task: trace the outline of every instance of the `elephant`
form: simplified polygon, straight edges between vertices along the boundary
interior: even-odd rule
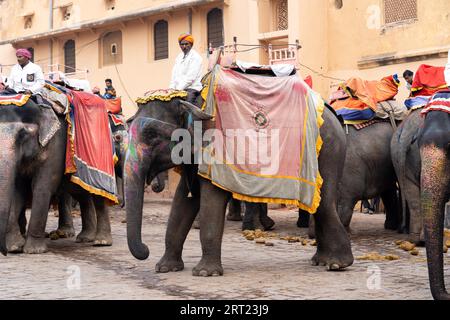
[[[0,129],[2,140],[2,145],[0,155],[0,179],[2,187],[0,193],[1,202],[0,209],[0,252],[5,255],[8,251],[13,252],[21,251],[32,254],[41,253],[47,250],[45,230],[49,207],[52,199],[57,193],[64,171],[65,150],[67,126],[63,119],[57,117],[52,108],[36,104],[31,98],[23,106],[5,105],[0,107]],[[25,239],[24,237],[26,225],[25,208],[31,198],[31,216]]]
[[[354,208],[358,201],[363,200],[367,200],[379,196],[381,196],[386,209],[386,215],[385,228],[391,230],[398,230],[400,221],[400,213],[399,202],[397,192],[397,180],[391,157],[391,140],[395,130],[389,122],[380,122],[372,125],[359,131],[352,126],[348,126],[346,156],[342,179],[339,185],[338,200],[338,212],[344,226],[349,230]]]
[[[260,224],[265,231],[273,230],[275,223],[268,215],[268,205],[264,203],[253,203],[231,199],[229,202],[229,210],[227,216],[227,220],[232,221],[243,221],[242,226],[242,230],[255,230],[257,225]],[[243,217],[241,213],[244,207],[244,212]]]
[[[189,129],[192,121],[208,121],[212,117],[202,112],[199,108],[179,98],[174,98],[167,102],[156,100],[141,105],[130,127],[130,143],[125,163],[125,189],[127,220],[127,236],[129,250],[136,259],[145,260],[149,255],[148,247],[142,243],[141,231],[144,188],[145,181],[176,165],[172,160],[171,153],[175,143],[171,139],[172,133],[179,128]],[[165,253],[156,266],[156,272],[161,273],[180,271],[184,269],[184,263],[182,259],[182,248],[188,233],[197,214],[200,216],[200,237],[203,255],[200,261],[192,272],[194,276],[223,276],[223,268],[221,262],[221,247],[224,225],[226,206],[231,197],[230,193],[219,188],[206,179],[190,173],[196,172],[195,165],[185,164],[180,182],[175,193],[166,230]],[[336,212],[337,181],[344,162],[345,152],[345,135],[338,120],[329,109],[325,109],[323,115],[324,123],[320,129],[323,145],[319,158],[319,169],[324,180],[321,192],[322,200],[315,216],[316,222],[316,231],[318,244],[316,253],[312,259],[312,264],[327,266],[329,270],[340,270],[352,265],[353,259],[349,237]]]
[[[446,291],[444,279],[443,262],[443,245],[444,217],[445,207],[450,195],[450,113],[443,111],[434,110],[427,113],[424,121],[423,128],[418,137],[418,144],[420,152],[421,163],[420,204],[424,225],[424,230],[430,286],[431,292],[434,299],[440,299],[450,300],[450,294]],[[450,91],[444,93],[448,99],[450,95]],[[435,97],[440,94],[438,92]]]
[[[420,208],[420,183],[421,163],[420,152],[417,139],[424,122],[423,118],[420,114],[421,110],[413,110],[397,129],[392,138],[391,145],[391,156],[398,180],[401,195],[402,219],[401,231],[411,234],[409,240],[419,245],[424,245],[423,225],[423,221]]]

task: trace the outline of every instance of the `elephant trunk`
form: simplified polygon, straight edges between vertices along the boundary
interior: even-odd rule
[[[7,146],[0,149],[0,163],[2,164],[0,167],[0,232],[0,251],[3,255],[7,256],[6,236],[8,225],[14,188],[14,180],[16,168],[15,155],[13,148]]]
[[[421,207],[424,220],[425,241],[426,243],[430,288],[434,299],[441,300],[449,300],[450,296],[447,292],[445,287],[443,265],[443,243],[445,198],[445,183],[447,172],[445,172],[446,164],[445,151],[433,146],[426,146],[421,149],[422,162],[421,183]]]
[[[125,172],[124,176],[125,184],[125,198],[127,218],[127,234],[128,246],[130,251],[134,257],[140,260],[144,260],[148,258],[149,254],[149,249],[142,241],[141,231],[142,229],[142,216],[144,197],[144,191],[148,165],[145,166],[141,157],[136,156],[136,145],[132,142],[129,147],[125,162]]]

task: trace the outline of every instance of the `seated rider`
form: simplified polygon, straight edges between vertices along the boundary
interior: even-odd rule
[[[403,78],[405,79],[406,83],[406,84],[408,91],[411,91],[412,86],[414,79],[414,73],[410,70],[405,70],[403,74]]]
[[[194,39],[192,35],[188,34],[182,34],[178,39],[179,44],[182,52],[177,56],[174,67],[173,66],[172,76],[169,88],[176,90],[183,90],[188,92],[187,101],[194,105],[202,89],[201,78],[202,80],[202,58],[198,52],[193,49]]]
[[[37,103],[42,103],[42,98],[39,94],[45,85],[45,79],[41,67],[30,61],[32,57],[31,52],[26,49],[17,49],[16,54],[18,63],[14,65],[6,82],[6,92],[11,93],[21,93],[29,95],[37,95],[36,97]]]
[[[112,80],[110,79],[105,79],[105,83],[106,87],[105,89],[105,93],[102,97],[105,99],[116,99],[117,95],[116,96],[116,91],[112,85]]]

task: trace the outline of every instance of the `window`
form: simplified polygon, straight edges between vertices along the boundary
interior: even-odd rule
[[[417,0],[384,0],[384,12],[385,24],[392,24],[400,22],[406,22],[417,19],[417,12],[418,14],[417,5]]]
[[[343,0],[335,0],[334,2],[335,8],[339,10],[340,9],[342,9],[343,5]]]
[[[76,64],[75,45],[75,41],[73,40],[69,40],[65,42],[64,47],[64,65],[65,63],[64,72],[67,73],[72,73],[76,71]]]
[[[31,57],[30,61],[34,63],[34,48],[32,47],[28,47],[27,49],[31,54],[32,57]]]
[[[63,21],[67,21],[70,20],[72,11],[72,5],[68,5],[60,8]]]
[[[221,9],[217,8],[212,10],[207,14],[208,44],[211,44],[213,48],[216,48],[224,45],[223,24],[223,13]]]
[[[154,59],[157,60],[167,59],[169,55],[168,42],[168,22],[164,20],[159,20],[161,21],[156,22],[154,26],[154,44],[155,52]]]
[[[32,28],[33,20],[33,15],[26,15],[28,16],[24,16],[24,29],[30,29]]]
[[[104,35],[102,39],[102,58],[103,56],[102,64],[107,65],[122,64],[122,35],[121,31],[113,31],[115,32],[110,32]]]
[[[106,10],[115,10],[115,4],[116,6],[115,0],[105,0],[105,4]]]
[[[276,11],[275,9],[276,15],[276,24],[277,30],[288,30],[288,1],[286,0],[278,0],[276,4]]]

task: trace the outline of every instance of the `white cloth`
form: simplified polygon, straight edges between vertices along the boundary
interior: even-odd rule
[[[201,91],[202,89],[201,78],[202,80],[202,66],[203,60],[201,56],[192,48],[189,53],[184,57],[184,53],[180,53],[177,57],[172,72],[172,77],[169,88],[176,90],[182,90],[191,89]]]
[[[259,65],[238,60],[237,59],[236,64],[244,73],[248,69],[252,68],[256,68],[271,69],[277,77],[290,76],[293,71],[295,67],[295,66],[291,64],[287,64],[265,65]]]
[[[449,49],[448,56],[448,61],[446,65],[445,72],[444,71],[445,75],[446,85],[450,87],[450,51]]]
[[[6,83],[9,87],[17,92],[28,90],[35,94],[40,92],[45,85],[45,81],[44,76],[42,70],[40,66],[35,64],[30,61],[23,69],[19,64],[14,65],[8,78]]]

